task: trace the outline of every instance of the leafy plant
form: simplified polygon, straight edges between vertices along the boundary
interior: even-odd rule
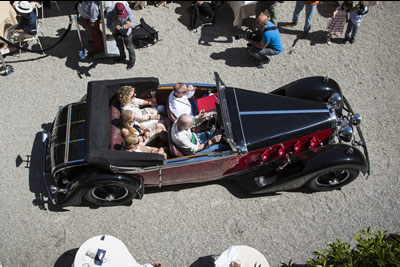
[[[357,241],[357,245],[353,248],[346,242],[342,242],[337,239],[335,243],[328,244],[328,248],[321,250],[314,251],[314,258],[308,260],[307,266],[314,267],[395,267],[400,267],[400,239],[398,235],[387,235],[387,232],[383,232],[371,233],[370,228],[366,230],[362,230],[361,233],[353,236]],[[290,267],[297,266],[290,261],[289,264],[282,264],[283,267],[292,266]]]

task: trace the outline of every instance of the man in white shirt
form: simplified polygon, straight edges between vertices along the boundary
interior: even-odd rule
[[[188,155],[192,155],[198,153],[208,153],[212,152],[225,150],[229,148],[226,144],[222,144],[220,143],[222,136],[221,134],[216,135],[212,136],[210,132],[192,133],[191,128],[193,127],[194,121],[192,116],[185,114],[183,114],[175,121],[171,129],[171,135],[173,143],[180,149],[183,154]]]
[[[170,93],[169,98],[169,108],[176,118],[179,118],[182,114],[186,114],[192,116],[198,115],[193,113],[192,105],[189,100],[195,94],[195,90],[193,86],[191,85],[187,86],[183,83],[178,83],[174,85],[174,90]]]

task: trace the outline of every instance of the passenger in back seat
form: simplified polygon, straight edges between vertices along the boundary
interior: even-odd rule
[[[122,86],[118,91],[119,98],[121,106],[121,112],[125,110],[130,110],[134,112],[136,117],[136,120],[144,126],[147,127],[152,127],[155,123],[160,123],[164,124],[162,113],[166,112],[165,111],[165,106],[161,105],[157,105],[157,103],[142,99],[136,97],[135,88],[131,86]],[[163,130],[166,130],[165,125]]]
[[[159,148],[155,147],[145,146],[140,144],[140,136],[130,134],[124,137],[124,149],[125,151],[134,152],[156,153],[163,155],[163,156],[165,160],[167,159],[167,155],[162,147]]]
[[[143,140],[140,144],[145,145],[159,137],[163,143],[168,143],[168,137],[167,132],[164,125],[160,123],[153,124],[149,127],[146,127],[135,120],[135,113],[130,110],[124,110],[120,116],[121,134],[123,138],[130,134],[138,136],[142,136]]]

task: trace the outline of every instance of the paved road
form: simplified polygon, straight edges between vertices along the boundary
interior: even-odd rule
[[[0,148],[1,152],[0,171],[0,260],[4,266],[53,266],[64,261],[69,251],[77,248],[88,239],[99,234],[109,234],[121,239],[139,262],[144,263],[160,259],[167,266],[189,266],[203,256],[220,253],[233,244],[242,244],[254,247],[264,254],[273,266],[291,260],[304,264],[318,246],[323,247],[337,238],[349,242],[351,235],[369,227],[375,230],[399,232],[400,205],[398,184],[400,144],[399,135],[399,47],[400,33],[396,29],[399,22],[400,4],[379,2],[369,13],[361,26],[357,42],[353,45],[334,44],[327,46],[324,41],[327,16],[335,7],[322,3],[315,17],[312,32],[308,39],[295,39],[302,26],[281,32],[286,51],[273,59],[266,69],[258,70],[244,48],[246,42],[232,40],[232,13],[227,6],[220,8],[216,26],[190,33],[182,23],[188,18],[184,14],[187,4],[175,3],[160,8],[150,7],[134,13],[137,21],[143,17],[160,32],[161,41],[154,46],[137,51],[137,65],[130,71],[125,71],[125,64],[114,64],[108,59],[91,62],[79,61],[77,54],[79,48],[75,28],[63,42],[44,56],[24,52],[21,57],[9,56],[5,60],[15,68],[15,73],[8,77],[0,77],[1,103],[0,108],[1,128]],[[310,194],[298,192],[282,192],[273,196],[246,197],[235,185],[225,182],[173,187],[148,191],[143,200],[134,202],[131,206],[94,209],[83,207],[68,207],[61,211],[47,205],[40,205],[40,196],[45,195],[45,189],[41,179],[42,148],[40,134],[42,127],[52,121],[59,106],[77,101],[85,94],[87,81],[133,77],[158,77],[161,83],[184,81],[213,83],[213,71],[218,71],[225,83],[232,86],[266,92],[300,78],[316,75],[328,75],[338,81],[354,109],[364,117],[363,127],[371,157],[372,175],[368,180],[361,177],[340,191]],[[42,28],[45,35],[42,39],[45,46],[52,44],[66,29],[72,4],[59,2],[64,13],[60,15],[54,10],[49,11]],[[290,21],[294,3],[286,2],[281,6],[281,21]],[[16,160],[19,155],[25,160],[30,155],[30,164],[23,163],[16,168]]]

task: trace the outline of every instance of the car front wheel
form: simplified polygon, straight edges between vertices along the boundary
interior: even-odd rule
[[[110,206],[121,205],[126,203],[132,200],[136,195],[136,189],[133,185],[122,183],[109,182],[107,183],[103,183],[95,185],[86,192],[85,197],[86,201],[92,204],[99,206]]]
[[[338,189],[351,182],[357,178],[359,174],[359,170],[348,168],[338,168],[336,169],[328,170],[314,177],[308,181],[307,186],[311,189],[317,191],[327,191],[331,190]]]

